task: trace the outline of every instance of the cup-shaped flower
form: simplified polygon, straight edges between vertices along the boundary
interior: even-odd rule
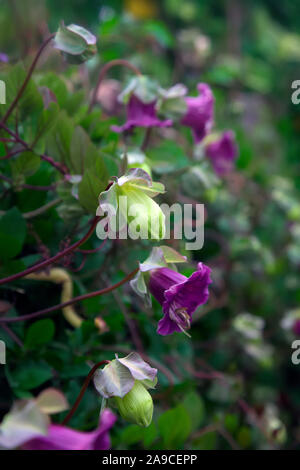
[[[233,131],[225,131],[218,139],[208,143],[205,148],[205,152],[211,161],[215,172],[219,175],[223,175],[229,172],[233,169],[235,159],[237,158],[238,153],[238,149],[235,141],[235,137]]]
[[[66,27],[62,21],[54,39],[54,47],[60,50],[69,62],[77,64],[84,62],[94,56],[97,51],[96,44],[97,40],[95,36],[83,27],[73,24]]]
[[[27,450],[106,450],[110,449],[110,441],[109,432],[116,420],[116,415],[109,409],[107,408],[102,411],[97,429],[87,432],[78,431],[65,426],[55,424],[51,424],[49,428],[46,436],[38,436],[24,444],[23,448]]]
[[[90,432],[83,432],[72,429],[62,425],[52,424],[49,415],[63,411],[67,409],[68,405],[62,393],[55,389],[50,388],[40,393],[36,399],[22,400],[15,403],[10,411],[4,418],[0,426],[0,448],[10,449],[19,448],[27,450],[104,450],[110,449],[110,443],[108,431],[114,424],[116,417],[109,409],[105,409],[101,414],[98,428]]]
[[[156,376],[158,370],[151,367],[138,354],[134,352],[123,358],[117,357],[108,364],[102,370],[98,369],[94,376],[94,383],[97,390],[105,399],[112,399],[114,404],[119,410],[122,417],[127,420],[142,426],[147,426],[151,423],[153,410],[153,404],[151,396],[146,389],[154,388],[157,382]]]
[[[209,86],[204,83],[200,83],[197,87],[200,94],[196,97],[186,97],[185,100],[187,106],[187,110],[181,121],[181,124],[189,127],[192,129],[194,137],[196,143],[199,143],[211,130],[213,125],[214,119],[214,98],[211,90]]]
[[[162,306],[164,315],[159,322],[157,332],[162,335],[172,334],[174,332],[186,332],[190,327],[192,316],[198,306],[202,305],[207,302],[209,295],[208,287],[211,282],[210,275],[211,269],[202,263],[198,263],[198,269],[189,278],[169,268],[162,268],[154,269],[150,272],[149,289],[152,294]]]
[[[116,237],[116,233],[121,231],[128,227],[129,236],[133,239],[153,239],[158,240],[164,237],[165,231],[165,217],[160,207],[152,198],[158,194],[164,192],[164,187],[162,184],[153,182],[149,174],[140,168],[131,168],[127,174],[119,178],[115,178],[109,189],[101,193],[99,197],[99,205],[96,214],[101,216],[107,213],[107,217],[99,222],[97,228],[96,233],[100,239],[106,238],[107,234],[104,230],[104,226],[108,225],[108,231],[112,239]]]
[[[129,100],[127,107],[127,119],[125,123],[121,126],[112,126],[112,130],[118,133],[126,131],[130,131],[136,127],[143,127],[147,128],[156,127],[168,127],[172,125],[172,120],[169,119],[165,120],[161,120],[157,117],[156,110],[156,100],[149,103],[144,103],[133,93]]]
[[[173,268],[176,263],[186,262],[186,257],[182,255],[172,248],[171,247],[162,245],[163,246],[155,247],[153,248],[148,258],[144,262],[139,264],[139,270],[137,274],[134,279],[130,281],[130,284],[135,293],[144,299],[144,300],[148,306],[151,306],[151,296],[147,288],[147,282],[149,278],[149,274],[151,270],[164,267],[169,267]]]

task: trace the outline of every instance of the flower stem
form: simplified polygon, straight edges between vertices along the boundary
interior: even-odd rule
[[[94,374],[98,368],[105,364],[107,364],[111,361],[104,360],[95,364],[91,370],[90,371],[86,378],[79,394],[73,406],[62,422],[62,425],[65,425],[70,421],[78,407],[90,382]]]
[[[25,270],[12,275],[2,279],[0,279],[0,285],[14,281],[23,277],[33,272],[40,270],[62,258],[69,253],[73,251],[84,243],[92,234],[97,224],[101,217],[95,217],[92,222],[92,224],[90,228],[83,238],[78,241],[64,250],[58,253],[54,256],[28,268]]]
[[[5,123],[13,111],[25,90],[34,70],[41,55],[44,50],[49,43],[54,38],[55,34],[52,34],[45,40],[39,49],[29,69],[24,81],[15,98],[8,109],[3,118],[0,124],[5,124]]]
[[[137,268],[116,284],[112,285],[100,290],[78,296],[68,301],[59,304],[36,312],[21,316],[13,317],[0,317],[0,323],[13,323],[21,321],[29,320],[33,318],[41,316],[56,310],[61,309],[74,304],[79,301],[85,300],[91,298],[108,293],[119,287],[127,282],[138,272],[139,268]]]
[[[88,111],[89,112],[91,111],[96,102],[99,89],[102,82],[107,73],[112,67],[117,66],[123,66],[128,68],[133,71],[136,75],[141,75],[141,73],[138,68],[126,60],[122,59],[117,59],[111,61],[104,65],[100,72],[96,86],[93,92]]]
[[[17,142],[23,146],[25,150],[34,152],[34,150],[22,139],[14,132],[1,122],[0,123],[0,128],[2,128],[10,135],[14,138],[16,142]],[[46,161],[50,164],[58,171],[62,174],[64,175],[67,173],[67,169],[61,164],[55,161],[50,157],[44,154],[39,155],[42,160]],[[4,157],[0,158],[3,159],[7,159],[17,153],[20,153],[24,150],[20,149],[13,153],[9,154]]]

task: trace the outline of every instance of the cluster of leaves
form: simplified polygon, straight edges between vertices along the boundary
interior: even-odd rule
[[[196,314],[190,342],[184,335],[176,334],[163,339],[156,334],[157,321],[162,317],[161,306],[155,301],[151,310],[136,298],[128,286],[104,296],[87,299],[74,308],[85,317],[80,327],[73,330],[59,311],[46,318],[12,324],[9,330],[0,328],[0,337],[7,345],[8,364],[0,369],[2,414],[6,413],[14,399],[35,396],[48,385],[64,391],[70,403],[74,402],[91,363],[113,358],[114,352],[127,353],[141,343],[153,366],[163,364],[158,373],[159,389],[154,393],[155,409],[152,425],[144,429],[119,421],[112,430],[113,448],[198,449],[293,447],[297,445],[297,421],[299,368],[290,361],[293,330],[285,331],[281,325],[285,314],[299,306],[300,223],[299,126],[299,108],[290,104],[289,89],[299,63],[295,17],[292,11],[282,24],[280,10],[269,2],[259,2],[249,11],[249,2],[243,2],[240,16],[247,19],[248,28],[239,37],[224,37],[225,11],[217,2],[207,2],[166,0],[152,9],[141,10],[134,7],[134,1],[103,4],[100,13],[101,22],[93,27],[99,38],[99,53],[85,66],[64,66],[56,51],[48,51],[47,61],[35,73],[6,125],[18,138],[12,150],[19,152],[10,159],[3,159],[12,145],[8,142],[0,142],[1,199],[0,234],[0,277],[10,276],[55,253],[83,235],[91,216],[95,214],[99,193],[106,188],[110,177],[124,174],[123,144],[119,135],[111,130],[123,109],[117,104],[112,113],[102,95],[92,111],[88,111],[92,83],[96,83],[99,67],[110,60],[123,57],[167,87],[182,81],[192,89],[200,79],[212,85],[216,100],[218,122],[236,131],[240,152],[236,171],[223,179],[217,177],[209,164],[195,149],[188,129],[156,131],[146,152],[146,163],[169,190],[160,200],[170,203],[190,201],[204,203],[206,208],[205,243],[201,252],[184,253],[184,241],[174,240],[174,248],[190,257],[190,263],[180,271],[189,276],[196,260],[205,261],[213,270],[213,284],[210,303]],[[110,240],[98,251],[100,242],[94,234],[81,248],[89,253],[78,251],[61,259],[59,264],[71,274],[75,295],[83,294],[116,282],[147,257],[152,245],[146,241]],[[24,315],[60,302],[60,286],[28,279],[21,279],[1,289],[0,312],[8,316]],[[26,56],[24,65],[19,62],[0,67],[0,79],[6,83],[6,105],[0,105],[0,121],[17,94],[28,68]],[[100,400],[92,389],[87,391],[70,424],[73,428],[84,430],[96,427]],[[19,57],[19,45],[13,30],[4,28],[9,39],[0,37],[1,48],[14,58]],[[115,79],[102,82],[107,94],[115,86],[121,88],[132,72],[116,69],[112,74]],[[145,130],[137,129],[126,144],[127,150],[139,148],[144,143]],[[0,24],[12,24],[7,7],[0,14]],[[86,21],[91,22],[96,15],[86,8]],[[235,21],[228,6],[226,22]],[[26,27],[25,22],[18,32],[20,40]],[[63,175],[66,167],[71,177],[67,182]],[[32,33],[31,40],[35,46],[39,38]],[[34,32],[37,19],[31,12]],[[99,320],[105,324],[100,329],[95,326]],[[10,138],[2,129],[0,137]],[[224,53],[225,38],[229,45]]]

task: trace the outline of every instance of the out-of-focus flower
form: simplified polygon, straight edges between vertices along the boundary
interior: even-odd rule
[[[234,319],[233,326],[235,330],[246,338],[250,340],[259,340],[262,338],[262,334],[265,323],[263,319],[257,316],[255,316],[249,313],[241,313]]]
[[[89,432],[82,432],[61,425],[51,424],[49,428],[46,436],[42,436],[36,437],[25,444],[23,448],[27,450],[108,450],[110,447],[109,431],[116,421],[116,416],[110,409],[104,409],[100,416],[99,426],[96,430]]]
[[[153,0],[125,0],[125,7],[126,11],[136,18],[139,19],[146,19],[155,17],[157,14],[157,6]]]
[[[10,449],[17,448],[28,450],[107,450],[110,446],[110,442],[108,432],[113,425],[116,419],[115,415],[108,409],[103,410],[98,427],[95,431],[89,432],[82,432],[61,425],[51,424],[49,415],[61,412],[68,408],[68,404],[63,394],[59,391],[53,388],[49,388],[40,393],[36,399],[22,400],[15,403],[10,411],[4,418],[0,426],[0,448]]]
[[[136,127],[167,127],[172,125],[172,121],[168,119],[166,120],[160,120],[157,115],[157,102],[160,95],[159,92],[160,88],[157,82],[143,75],[132,78],[129,83],[119,96],[118,98],[120,102],[127,105],[127,120],[125,124],[121,126],[112,126],[112,130],[116,132],[120,132],[132,130]]]
[[[178,35],[179,51],[181,59],[184,65],[200,68],[204,64],[207,58],[211,52],[211,42],[209,37],[204,35],[200,33],[198,29],[186,29],[181,31]]]
[[[187,92],[187,88],[182,84],[178,84],[168,89],[164,89],[159,86],[158,92],[159,96],[156,107],[159,113],[161,113],[163,116],[173,120],[182,118],[187,112],[187,105],[185,100],[185,96]]]
[[[233,131],[225,131],[219,139],[208,143],[205,148],[206,155],[210,158],[215,171],[219,175],[223,175],[231,171],[234,165],[234,161],[237,157],[238,153],[238,149],[235,141],[235,137]]]
[[[167,127],[172,125],[172,121],[168,119],[166,120],[161,120],[157,117],[155,105],[156,105],[156,101],[149,103],[144,103],[137,97],[134,94],[130,97],[127,109],[127,120],[125,124],[121,126],[112,126],[112,130],[118,133],[131,130],[136,127]]]
[[[0,62],[7,63],[9,62],[9,58],[5,53],[1,53],[0,51]]]
[[[103,107],[104,111],[110,115],[115,115],[119,113],[121,106],[118,101],[118,97],[120,93],[120,83],[116,80],[111,79],[107,79],[102,81],[97,94],[97,102]]]
[[[102,369],[98,369],[94,376],[94,383],[97,390],[105,399],[110,399],[118,409],[122,417],[128,421],[135,423],[141,426],[147,426],[151,423],[153,411],[153,404],[151,396],[147,390],[149,388],[154,388],[157,382],[156,376],[158,371],[148,365],[138,354],[134,352],[123,358],[117,357]]]
[[[161,268],[150,270],[149,290],[162,306],[163,308],[164,317],[159,322],[157,332],[162,335],[167,335],[176,332],[186,332],[190,327],[192,316],[197,307],[207,302],[209,295],[208,287],[211,282],[210,273],[211,269],[202,263],[198,263],[198,269],[189,278],[169,268]]]
[[[127,168],[140,168],[147,172],[151,177],[151,175],[150,160],[148,160],[144,152],[143,153],[140,149],[136,148],[128,151],[120,156],[123,162],[126,164]]]
[[[196,97],[186,97],[185,99],[187,107],[187,111],[185,115],[181,120],[181,124],[189,127],[192,129],[194,137],[196,143],[199,143],[211,130],[213,125],[214,119],[214,98],[211,90],[209,86],[204,83],[200,83],[197,87],[200,94]]]
[[[299,308],[288,311],[287,313],[286,313],[280,323],[281,327],[285,330],[292,332],[297,335],[300,335],[300,310]]]
[[[281,421],[277,407],[270,403],[268,403],[265,408],[263,414],[261,418],[262,425],[265,430],[266,434],[268,435],[269,439],[279,444],[285,444],[287,437],[286,428],[285,424]]]
[[[296,335],[299,336],[300,336],[300,319],[296,320],[293,326],[293,330]]]
[[[96,45],[97,39],[94,35],[84,28],[74,24],[67,26],[62,22],[59,27],[54,39],[54,47],[60,50],[69,62],[77,64],[84,62],[94,56],[97,51]]]
[[[131,168],[127,174],[119,178],[114,178],[113,184],[105,191],[100,194],[99,199],[99,206],[96,214],[100,216],[108,213],[107,220],[103,219],[98,223],[96,231],[97,235],[100,239],[107,238],[104,229],[108,223],[112,238],[118,230],[120,232],[128,226],[131,238],[147,238],[159,240],[164,237],[165,231],[165,217],[160,207],[152,198],[158,194],[164,192],[164,186],[159,183],[153,182],[149,174],[140,168]]]

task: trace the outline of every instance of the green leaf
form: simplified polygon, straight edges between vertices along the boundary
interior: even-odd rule
[[[52,371],[50,367],[45,362],[41,361],[28,361],[26,360],[19,364],[18,368],[12,371],[6,370],[8,380],[12,388],[17,388],[21,390],[30,390],[39,386],[47,381],[52,378]]]
[[[160,432],[162,436],[165,448],[170,449],[177,449],[182,447],[189,435],[192,429],[192,425],[190,417],[186,410],[184,406],[180,404],[175,408],[169,410],[162,414],[159,419],[158,424]]]
[[[54,127],[58,118],[59,110],[58,106],[55,102],[51,102],[48,107],[48,108],[43,110],[42,115],[39,117],[37,131],[33,142],[31,148],[35,147],[40,139],[50,133]]]
[[[121,435],[121,439],[125,444],[130,445],[135,444],[139,442],[143,439],[144,432],[146,428],[144,429],[137,425],[128,425],[124,430]]]
[[[34,153],[30,151],[26,151],[18,156],[18,158],[11,163],[11,168],[13,177],[17,179],[18,177],[22,176],[26,177],[32,175],[39,169],[41,160],[39,156]]]
[[[8,108],[14,100],[24,81],[26,76],[26,72],[22,64],[18,64],[7,68],[2,72],[0,72],[0,79],[4,81],[6,86],[6,104],[0,104],[0,117],[2,117],[6,112]],[[36,85],[32,79],[30,79],[23,94],[22,95],[18,103],[19,118],[25,118],[28,116],[39,110],[43,110],[43,102],[41,94],[40,94]]]
[[[108,175],[106,167],[102,158],[97,151],[94,146],[91,145],[87,151],[86,163],[85,166],[86,166],[82,180],[79,185],[79,201],[81,205],[91,213],[95,214],[96,210],[98,206],[98,199],[100,192],[104,191],[108,183]]]
[[[205,416],[205,406],[203,401],[201,397],[194,391],[189,391],[185,396],[183,401],[183,405],[188,413],[190,417],[193,431],[195,430],[203,423]]]
[[[73,174],[83,175],[84,171],[84,167],[85,157],[87,153],[89,147],[91,143],[90,139],[87,133],[83,129],[81,126],[77,126],[74,131],[71,142],[70,149],[70,160],[71,166],[70,168]]]
[[[71,141],[74,129],[74,125],[72,121],[64,110],[60,112],[57,118],[56,123],[51,133],[47,135],[47,150],[52,157],[57,160],[63,163],[68,167],[70,166],[70,149]]]
[[[165,140],[158,146],[150,149],[146,152],[147,156],[151,161],[151,166],[153,170],[160,174],[168,173],[176,170],[177,171],[186,167],[189,165],[189,161],[186,156],[184,152],[175,142],[169,140]]]
[[[9,259],[14,257],[21,252],[26,235],[26,224],[19,210],[15,207],[6,212],[0,219],[0,258],[5,259]]]
[[[55,326],[53,321],[49,319],[43,319],[31,324],[26,333],[25,342],[25,346],[28,348],[34,348],[42,345],[47,343],[51,341],[54,335],[55,330]]]

